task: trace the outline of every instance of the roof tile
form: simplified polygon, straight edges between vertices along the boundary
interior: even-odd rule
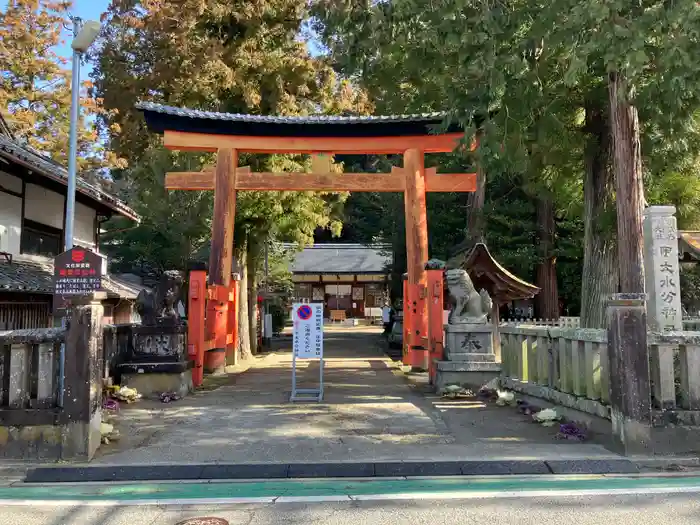
[[[38,257],[34,258],[14,257],[11,263],[0,257],[0,291],[26,293],[53,294],[53,275],[54,267],[52,259]],[[103,278],[103,285],[106,290],[119,297],[126,299],[135,299],[141,289],[145,287],[113,275]]]
[[[380,116],[347,116],[325,115],[299,116],[271,116],[216,112],[170,106],[148,102],[143,102],[136,105],[137,109],[165,114],[185,117],[235,122],[289,124],[349,124],[383,122],[414,122],[421,121],[432,122],[442,120],[448,113],[442,112]]]
[[[393,259],[388,253],[389,248],[382,246],[367,246],[359,244],[318,244],[307,248],[296,254],[290,268],[291,273],[322,274],[355,274],[388,273],[388,269]]]

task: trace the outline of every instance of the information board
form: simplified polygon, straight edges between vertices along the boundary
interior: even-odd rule
[[[102,291],[102,268],[103,260],[101,256],[87,249],[75,247],[58,255],[54,260],[54,294],[65,296],[77,296],[89,295],[95,292]]]
[[[61,314],[69,307],[71,298],[90,295],[95,292],[103,291],[102,282],[104,260],[101,256],[89,250],[79,247],[75,247],[56,256],[54,260],[54,273],[53,280],[54,284],[53,307],[54,315]]]
[[[293,303],[293,345],[294,357],[297,359],[308,359],[317,358],[319,359],[323,357],[323,304],[319,303],[306,304],[298,303]]]

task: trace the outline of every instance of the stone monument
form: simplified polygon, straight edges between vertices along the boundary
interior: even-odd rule
[[[644,235],[644,249],[645,287],[648,298],[647,309],[647,321],[651,331],[677,331],[682,330],[682,311],[680,285],[677,220],[675,216],[676,208],[672,206],[649,206],[644,211],[643,231]]]
[[[493,348],[493,327],[489,320],[489,316],[492,309],[492,301],[486,290],[477,291],[468,274],[464,269],[452,269],[445,272],[451,309],[445,329],[445,349],[444,360],[437,363],[436,387],[439,393],[448,385],[457,384],[477,390],[493,379],[497,378],[500,371],[500,363],[496,363],[496,358]]]
[[[643,231],[644,237],[644,257],[645,285],[647,301],[646,306],[646,317],[649,330],[653,332],[683,331],[679,265],[678,233],[675,206],[649,206],[644,211]],[[653,395],[656,402],[662,408],[675,407],[674,363],[675,345],[657,345],[650,349],[650,357],[655,366],[651,368],[653,375]]]

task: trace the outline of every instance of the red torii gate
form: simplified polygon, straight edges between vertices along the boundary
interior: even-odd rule
[[[236,325],[234,298],[236,285],[231,282],[236,192],[250,190],[298,191],[403,192],[405,205],[407,262],[408,279],[404,296],[404,363],[426,369],[430,367],[430,353],[437,357],[441,352],[441,337],[428,338],[428,318],[427,297],[439,292],[428,288],[428,237],[426,211],[426,192],[476,192],[476,174],[437,174],[436,168],[424,168],[424,153],[452,152],[457,146],[464,133],[455,127],[441,133],[430,133],[444,120],[444,114],[438,113],[416,115],[355,117],[316,116],[306,117],[277,117],[207,112],[148,103],[136,106],[143,112],[149,129],[164,136],[164,145],[172,150],[217,152],[217,161],[214,170],[166,174],[165,187],[174,190],[215,190],[209,273],[209,285],[205,295],[203,274],[191,281],[189,332],[189,342],[194,361],[193,380],[196,386],[201,383],[206,351],[219,350],[210,356],[209,362],[224,360],[223,349],[235,347]],[[252,173],[248,167],[238,167],[238,152],[309,154],[403,154],[403,168],[394,167],[389,174],[365,173],[330,173],[329,165],[315,159],[313,173]],[[439,313],[430,332],[442,332],[442,304]],[[208,300],[206,322],[204,326],[204,300]]]

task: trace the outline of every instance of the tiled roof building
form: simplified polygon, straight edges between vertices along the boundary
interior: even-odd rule
[[[387,298],[387,285],[392,262],[391,247],[382,245],[340,244],[319,244],[305,248],[296,254],[290,268],[295,284],[295,295],[297,300],[316,302],[323,302],[326,317],[331,317],[331,311],[342,311],[347,318],[377,317],[381,315],[380,309]]]

